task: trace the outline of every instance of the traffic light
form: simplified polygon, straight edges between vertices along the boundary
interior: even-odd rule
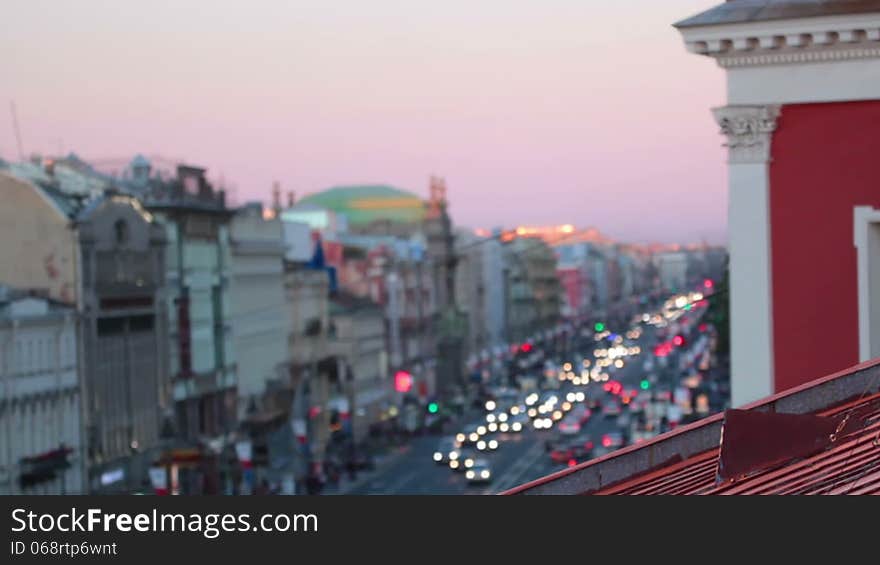
[[[642,379],[640,382],[640,388],[643,390],[648,390],[650,387],[650,381],[647,379]]]
[[[605,330],[605,324],[601,322],[597,322],[594,326],[595,331],[597,332],[601,332]]]
[[[435,402],[430,402],[427,406],[428,413],[435,414],[439,411],[439,405]]]
[[[396,372],[394,376],[394,382],[395,390],[402,393],[405,393],[410,391],[412,387],[413,381],[412,375],[406,371],[401,371]]]

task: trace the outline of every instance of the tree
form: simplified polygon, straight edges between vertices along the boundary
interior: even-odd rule
[[[730,321],[729,264],[726,265],[722,279],[715,285],[715,291],[710,298],[710,305],[707,314],[707,320],[715,327],[718,337],[718,342],[717,353],[722,356],[730,355]]]

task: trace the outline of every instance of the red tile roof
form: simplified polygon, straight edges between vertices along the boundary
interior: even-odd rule
[[[733,416],[725,423],[724,414],[718,414],[682,428],[510,490],[503,494],[879,494],[880,487],[880,363],[877,359],[743,407],[748,412],[734,411],[739,422],[736,435],[730,432],[726,446],[722,440],[724,424],[732,429]],[[813,415],[816,443],[801,442],[801,451],[792,455],[784,432],[773,428],[773,414],[785,415],[779,419],[790,419],[792,414]],[[755,430],[743,432],[742,421],[749,425],[756,423],[766,427],[767,440],[777,440],[785,457],[772,457],[763,465],[752,456],[760,452],[766,457],[767,451],[754,440],[734,442],[735,438],[749,437]],[[729,461],[747,465],[749,470],[731,479],[722,479],[719,467],[723,449]]]
[[[849,412],[858,413],[862,424],[837,438],[830,447],[810,456],[794,461],[787,461],[773,468],[757,472],[737,480],[718,482],[718,464],[721,447],[715,448],[676,464],[595,492],[594,494],[867,494],[880,493],[880,447],[876,441],[880,432],[880,394],[876,394],[859,401],[855,405],[849,404],[820,415],[825,417],[842,416]]]

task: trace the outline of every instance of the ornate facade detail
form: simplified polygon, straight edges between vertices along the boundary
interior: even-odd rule
[[[718,65],[723,68],[732,68],[739,67],[805,63],[862,59],[880,58],[880,47],[864,47],[862,48],[789,51],[773,53],[761,53],[747,54],[739,53],[728,55],[721,55],[716,58]]]
[[[688,51],[713,57],[722,68],[807,63],[872,58],[880,58],[880,16],[873,14],[844,19],[827,19],[823,21],[797,20],[773,25],[763,22],[725,26],[701,26],[682,30]]]
[[[730,163],[763,163],[769,160],[772,134],[776,128],[777,120],[780,113],[780,106],[776,105],[746,106],[738,106],[732,105],[713,109],[713,114],[721,129],[721,133],[727,137],[727,141],[724,145],[729,149],[728,159]]]

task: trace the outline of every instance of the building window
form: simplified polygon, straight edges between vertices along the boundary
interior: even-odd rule
[[[880,209],[864,206],[856,206],[854,210],[854,240],[857,253],[857,274],[859,335],[859,356],[861,362],[880,356]]]
[[[125,319],[120,317],[106,317],[97,319],[97,334],[100,336],[119,334],[124,331]]]
[[[116,241],[117,246],[123,246],[127,244],[129,239],[129,230],[127,222],[122,219],[120,219],[115,222],[114,227],[115,243]]]

